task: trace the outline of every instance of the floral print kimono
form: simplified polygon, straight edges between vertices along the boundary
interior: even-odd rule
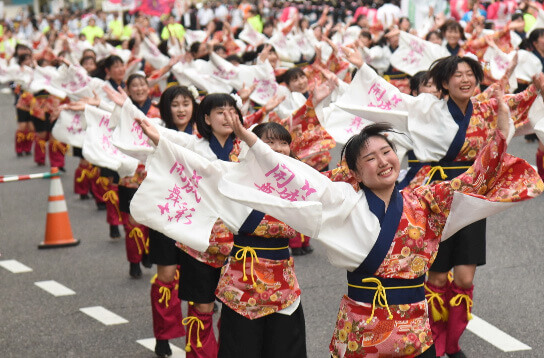
[[[301,291],[299,287],[294,268],[294,262],[289,252],[289,239],[296,235],[296,231],[284,223],[270,216],[254,210],[239,230],[239,234],[234,236],[234,246],[228,262],[224,268],[215,294],[222,302],[241,315],[249,319],[256,319],[279,311],[292,305],[300,295]]]
[[[278,212],[274,215],[302,232],[296,225],[303,215],[307,215],[307,221],[313,221],[309,213],[316,212],[315,208],[305,210],[308,200],[321,202],[321,225],[317,232],[311,232],[313,226],[308,224],[306,232],[324,244],[330,261],[333,265],[346,268],[348,272],[348,294],[342,298],[330,347],[331,355],[336,358],[375,357],[414,357],[425,351],[433,344],[423,284],[425,275],[435,258],[443,233],[447,239],[455,230],[444,231],[447,222],[461,220],[463,209],[452,210],[452,203],[460,197],[478,198],[482,202],[505,202],[526,200],[541,194],[544,185],[530,165],[524,161],[506,154],[506,139],[499,131],[495,131],[486,146],[478,154],[472,166],[464,173],[452,180],[419,187],[410,192],[394,190],[388,207],[367,188],[356,193],[345,183],[323,182],[324,176],[297,165],[293,160],[272,152],[259,140],[249,151],[247,168],[240,168],[240,173],[229,173],[223,177],[219,191],[233,200],[258,210],[269,211],[282,204],[285,213]],[[294,175],[289,187],[314,187],[319,184],[323,187],[315,192],[318,197],[310,196],[295,203],[284,200],[279,204],[275,195],[251,190],[250,184],[266,175],[269,169],[280,166]],[[291,210],[300,211],[300,217],[294,218]],[[256,166],[260,166],[263,172],[254,174]],[[253,163],[250,153],[256,153]],[[269,197],[269,203],[265,202],[264,197]]]

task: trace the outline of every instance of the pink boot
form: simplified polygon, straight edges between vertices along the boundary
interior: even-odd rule
[[[175,286],[178,284],[176,280],[169,283],[163,283],[155,276],[151,282],[151,301],[153,320],[153,325],[154,335],[157,340],[167,340],[185,336],[185,329],[182,323],[183,318],[181,308],[181,302],[175,291]]]
[[[461,336],[465,330],[469,320],[472,319],[471,312],[473,303],[472,299],[474,286],[468,289],[462,289],[452,282],[448,291],[449,311],[449,318],[447,324],[447,331],[446,354],[453,354],[460,351],[459,341]]]
[[[65,154],[67,150],[67,145],[59,141],[54,139],[49,139],[49,153],[50,163],[52,167],[64,168],[65,164]]]
[[[443,356],[446,350],[447,332],[448,310],[447,293],[450,283],[448,282],[444,287],[438,287],[426,281],[425,285],[426,297],[428,304],[428,312],[431,329],[437,357]]]
[[[190,304],[188,308],[188,316],[183,320],[183,324],[188,326],[187,343],[185,349],[187,358],[217,358],[218,350],[218,345],[213,328],[213,312],[207,313],[202,313],[195,309],[193,305]]]

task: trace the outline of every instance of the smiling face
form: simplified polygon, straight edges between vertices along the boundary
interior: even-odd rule
[[[205,115],[205,123],[210,126],[215,137],[220,140],[226,138],[231,135],[233,131],[225,117],[225,112],[230,111],[232,115],[237,117],[238,115],[234,107],[230,106],[220,106],[212,109],[209,115]]]
[[[260,139],[262,139],[264,143],[268,144],[275,152],[289,156],[291,151],[290,146],[288,142],[279,138],[275,138],[271,137],[266,134]]]
[[[455,48],[458,44],[461,38],[461,34],[457,28],[447,28],[445,32],[445,38],[450,47]]]
[[[143,78],[138,77],[138,78],[133,79],[127,87],[127,91],[129,96],[133,102],[137,104],[141,104],[145,102],[149,95],[150,90],[146,80]]]
[[[460,62],[457,66],[457,70],[453,75],[448,81],[443,83],[443,87],[447,90],[451,98],[456,102],[461,102],[469,100],[473,95],[476,88],[477,82],[475,75],[471,67],[465,62]]]
[[[361,148],[356,163],[356,171],[350,171],[358,182],[362,183],[380,197],[380,193],[387,193],[393,190],[400,171],[400,165],[398,157],[387,141],[381,137],[373,136],[366,141],[366,145]]]
[[[308,78],[302,73],[296,77],[290,80],[288,84],[288,87],[291,92],[295,92],[304,93],[308,91]]]
[[[170,108],[171,108],[171,113],[174,124],[178,130],[182,131],[186,128],[188,124],[191,119],[193,112],[193,103],[191,99],[185,96],[179,95],[172,100]]]

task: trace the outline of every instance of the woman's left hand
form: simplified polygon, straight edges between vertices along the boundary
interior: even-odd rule
[[[157,146],[159,142],[160,138],[160,134],[156,127],[153,125],[146,119],[135,118],[134,120],[139,124],[143,131],[145,135],[147,135],[152,142]]]

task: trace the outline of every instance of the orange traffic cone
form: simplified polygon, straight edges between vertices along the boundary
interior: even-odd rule
[[[67,207],[60,178],[58,174],[58,168],[54,167],[51,170],[51,178],[50,191],[48,201],[48,209],[46,223],[45,240],[37,247],[41,249],[46,248],[54,248],[59,247],[74,246],[80,244],[79,240],[74,239],[72,232],[68,214]]]

